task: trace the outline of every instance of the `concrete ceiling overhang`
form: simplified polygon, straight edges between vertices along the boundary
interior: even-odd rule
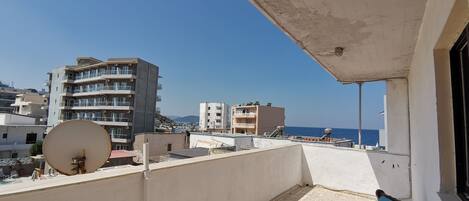
[[[301,47],[338,80],[345,83],[349,82],[372,81],[403,77],[407,76],[410,66],[425,8],[426,0],[251,0],[254,5],[275,24],[279,27]]]

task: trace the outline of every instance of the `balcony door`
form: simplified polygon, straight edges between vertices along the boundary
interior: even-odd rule
[[[469,53],[468,49],[469,27],[468,25],[450,51],[451,65],[451,78],[452,82],[453,104],[454,126],[455,143],[457,187],[457,192],[462,200],[469,201],[469,181],[468,177],[469,173],[469,108]]]

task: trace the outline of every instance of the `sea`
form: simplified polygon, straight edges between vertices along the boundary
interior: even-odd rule
[[[306,136],[321,137],[325,128],[315,127],[301,127],[285,126],[285,132],[287,136]],[[343,138],[353,140],[355,144],[358,144],[358,129],[338,128],[332,128],[332,133],[331,137],[340,139]],[[362,129],[362,143],[365,145],[375,146],[379,141],[379,130],[369,129]]]

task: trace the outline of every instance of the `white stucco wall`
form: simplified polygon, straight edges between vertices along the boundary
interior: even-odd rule
[[[265,148],[274,146],[290,144],[295,143],[289,140],[276,139],[272,139],[255,137],[253,139],[254,147],[259,148]]]
[[[149,200],[171,201],[175,200],[210,201],[227,200],[246,201],[244,200],[261,201],[270,200],[279,194],[302,182],[301,162],[302,150],[301,145],[292,145],[267,149],[236,152],[154,164],[150,165],[151,173],[148,182],[148,196]],[[78,201],[89,200],[112,201],[143,200],[144,181],[141,166],[121,169],[105,172],[99,172],[69,177],[62,177],[25,184],[13,184],[0,188],[0,201],[41,201],[45,200],[56,201]]]
[[[190,138],[190,148],[199,147],[213,148],[215,146],[220,146],[223,144],[226,146],[236,146],[237,150],[248,149],[252,148],[253,147],[252,136],[240,136],[237,134],[223,134],[217,135],[203,134],[191,133]],[[212,145],[211,145],[206,142],[217,143]],[[232,136],[229,135],[234,135]]]
[[[409,90],[409,95],[411,147],[411,160],[413,201],[436,200],[441,200],[437,193],[440,191],[440,164],[438,136],[437,108],[435,74],[435,65],[434,50],[437,43],[446,24],[453,7],[455,0],[448,0],[444,1],[434,0],[428,0],[426,4],[426,10],[412,61],[408,78]],[[457,36],[457,33],[451,33]]]
[[[409,121],[408,91],[407,79],[391,79],[386,81],[386,89],[387,87],[385,106],[386,107],[385,111],[386,119],[385,117],[386,124],[385,122],[386,143],[387,145],[386,150],[391,153],[409,155],[410,153]]]
[[[35,119],[31,117],[29,117],[18,115],[3,113],[4,114],[0,114],[0,125],[34,125],[35,123]]]
[[[373,195],[376,189],[383,189],[385,192],[398,198],[410,198],[411,195],[410,190],[409,157],[407,156],[360,150],[327,146],[303,144],[303,148],[305,160],[303,176],[304,182],[322,185],[326,187],[338,190],[345,190]]]

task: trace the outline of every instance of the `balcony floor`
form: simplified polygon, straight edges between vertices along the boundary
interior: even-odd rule
[[[271,201],[332,201],[330,200],[337,201],[372,201],[376,200],[373,196],[355,194],[347,192],[339,191],[335,191],[331,190],[318,186],[310,187],[312,186],[296,186],[276,197]]]

